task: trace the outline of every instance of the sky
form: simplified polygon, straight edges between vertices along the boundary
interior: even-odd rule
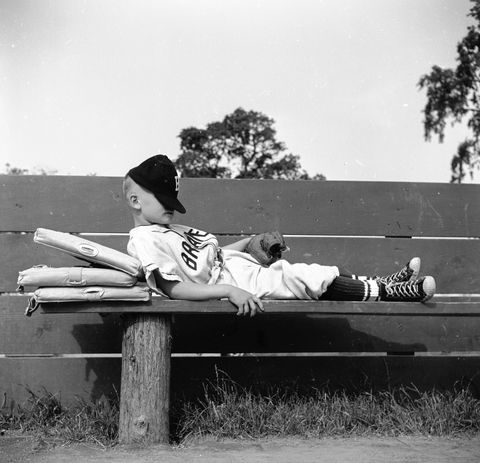
[[[202,128],[240,107],[261,112],[274,119],[278,137],[311,175],[321,173],[331,180],[449,182],[451,157],[467,133],[465,127],[447,127],[445,143],[424,140],[422,118],[427,95],[417,87],[418,79],[434,66],[455,67],[456,44],[462,39],[471,20],[467,16],[471,3],[465,0],[27,0],[0,0],[0,173],[7,164],[25,169],[55,171],[59,174],[119,176],[148,157],[161,153],[175,159],[180,152],[178,135],[186,126]]]

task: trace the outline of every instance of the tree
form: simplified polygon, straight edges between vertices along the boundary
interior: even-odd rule
[[[237,108],[233,113],[226,115],[222,121],[209,123],[205,129],[190,127],[182,130],[179,136],[181,153],[175,161],[176,166],[184,177],[250,178],[277,179],[309,179],[324,180],[325,176],[318,174],[311,178],[306,171],[302,169],[298,156],[286,152],[285,144],[276,140],[276,131],[274,127],[274,120],[259,112]]]
[[[461,183],[468,172],[472,178],[474,171],[480,167],[480,0],[472,0],[473,5],[470,10],[468,15],[474,19],[474,24],[468,27],[466,36],[457,45],[457,67],[453,69],[443,69],[438,66],[433,66],[430,73],[422,76],[418,83],[419,88],[427,90],[427,101],[424,111],[424,131],[426,140],[430,141],[433,135],[437,135],[440,143],[444,141],[445,129],[448,120],[453,125],[465,121],[471,134],[465,141],[460,144],[451,162],[451,169],[452,173],[451,182]]]
[[[31,169],[20,168],[15,166],[11,166],[8,162],[5,165],[5,174],[8,175],[45,175],[43,176],[50,175],[56,175],[58,171],[55,169],[45,168],[37,166]],[[97,175],[94,171],[86,174],[86,176],[95,176]]]
[[[25,175],[29,173],[28,169],[19,168],[19,167],[12,166],[8,163],[6,163],[5,166],[5,174],[10,175]]]
[[[37,166],[32,169],[28,169],[12,166],[8,162],[5,165],[5,174],[10,175],[54,175],[58,172],[53,169],[47,169]]]

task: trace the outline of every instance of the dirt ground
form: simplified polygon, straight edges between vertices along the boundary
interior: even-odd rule
[[[7,436],[0,437],[0,463],[133,463],[151,463],[155,462],[170,463],[306,463],[312,462],[345,463],[457,463],[478,463],[480,459],[480,440],[476,438],[434,438],[416,437],[382,438],[275,439],[218,441],[207,439],[179,447],[151,446],[147,448],[131,447],[116,447],[112,449],[105,449],[99,446],[80,444],[65,446],[55,446],[35,438],[21,435]]]

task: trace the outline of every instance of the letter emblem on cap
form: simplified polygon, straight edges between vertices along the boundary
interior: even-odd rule
[[[175,191],[177,191],[178,193],[179,189],[179,176],[175,176]]]

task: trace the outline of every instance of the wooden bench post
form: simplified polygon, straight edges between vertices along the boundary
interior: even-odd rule
[[[124,443],[130,443],[138,441],[154,443],[169,443],[170,370],[171,344],[171,314],[127,314],[124,323],[122,347],[122,368],[120,401],[119,442]]]

